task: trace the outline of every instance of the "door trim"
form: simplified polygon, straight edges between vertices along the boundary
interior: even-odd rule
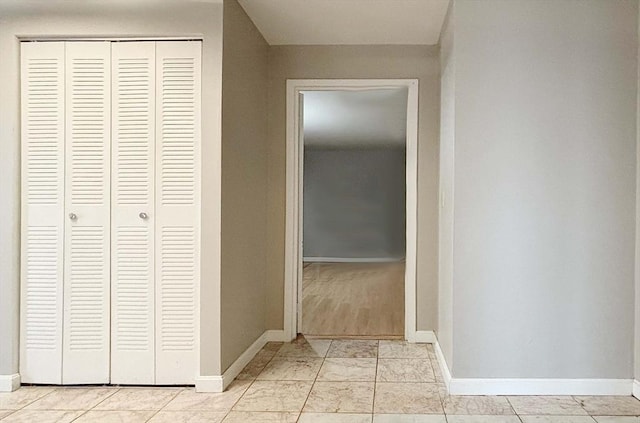
[[[401,88],[408,88],[406,156],[406,250],[405,287],[405,339],[410,342],[416,342],[416,290],[417,244],[417,175],[418,139],[418,88],[419,84],[417,79],[291,79],[287,81],[286,104],[286,197],[285,242],[284,305],[284,330],[286,339],[291,340],[297,336],[301,294],[300,282],[302,278],[302,184],[303,148],[299,137],[301,105],[299,99],[301,91],[355,90]]]

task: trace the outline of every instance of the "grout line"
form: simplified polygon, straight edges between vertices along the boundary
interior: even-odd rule
[[[79,410],[77,411],[82,411],[81,414],[76,417],[71,421],[74,422],[81,418],[83,416],[87,414],[90,410]]]
[[[509,396],[504,396],[504,397],[507,401],[512,412],[522,421],[522,420],[516,411],[513,405],[510,401],[508,397]]]
[[[233,409],[240,401],[249,390],[252,386],[257,380],[257,376],[266,368],[266,364],[265,366],[256,376],[256,378],[247,380],[248,381],[248,385],[244,391],[238,397],[231,406],[226,412],[225,415],[222,420],[223,420],[223,422]],[[230,386],[235,382],[238,380],[233,380],[229,386]],[[268,364],[273,359],[273,357],[266,363]],[[225,392],[221,393],[223,395],[224,393]]]
[[[104,398],[97,403],[92,407],[88,408],[87,412],[88,411],[93,410],[101,404],[121,390],[119,387],[112,390],[114,391],[112,392]]]
[[[254,380],[249,380],[249,383],[247,387],[237,399],[231,406],[229,409],[224,412],[225,413],[223,418],[222,421],[224,421],[229,414],[233,411],[233,409],[237,404],[244,396],[249,389],[253,384],[255,382],[255,378]]]
[[[300,419],[303,411],[306,406],[311,393],[312,392],[315,385],[320,372],[326,360],[329,351],[334,341],[335,340],[332,340],[329,345],[323,357],[322,356],[323,359],[321,364],[312,383],[311,387],[303,405],[300,411],[297,421]]]
[[[256,375],[253,379],[247,379],[252,381],[251,382],[250,387],[253,383],[253,382],[258,380],[258,378],[275,358],[276,358],[277,354],[277,353],[280,349],[277,350],[269,359]],[[248,366],[251,362],[248,362],[250,363],[246,365]],[[234,383],[236,380],[238,379],[234,379]],[[245,367],[246,369],[246,366]],[[242,374],[242,371],[241,372]],[[244,393],[243,394],[244,396]]]
[[[575,402],[579,404],[582,409],[590,416],[592,415],[587,411],[587,410],[585,406],[583,401],[581,401],[576,398],[577,396],[573,395],[575,396],[571,396],[571,397]],[[592,418],[595,422],[595,418],[592,417]]]
[[[159,409],[154,412],[146,421],[146,422],[150,421],[154,417],[161,411],[165,409],[167,405],[175,399],[178,395],[186,390],[185,388],[177,390],[176,394],[175,394]]]
[[[72,420],[72,422],[74,422],[78,420],[89,412],[112,396],[118,391],[120,390],[120,388],[116,388],[112,393],[94,405],[94,406],[84,410],[72,410],[75,411],[81,411],[80,415],[79,415]]]
[[[0,417],[0,421],[4,421],[7,418],[11,416],[21,410],[23,409],[16,409],[14,410],[2,410],[5,411],[10,411],[10,413],[1,418]]]
[[[445,419],[448,423],[448,420],[446,416],[447,415],[445,407],[445,399],[441,392],[440,382],[438,382],[438,378],[436,376],[436,372],[433,366],[433,364],[429,350],[427,349],[429,360],[434,377],[434,381],[436,385],[437,393],[440,400],[441,405],[442,409],[442,413],[445,415]],[[448,389],[446,395],[448,398],[449,394]],[[438,372],[439,370],[442,377],[441,371],[438,367]]]
[[[515,408],[511,402],[509,396],[504,396],[506,399],[509,405],[516,416],[518,416],[519,420],[522,421],[519,414],[516,412]]]
[[[258,380],[258,377],[276,357],[278,352],[281,350],[285,343],[283,343],[280,347],[269,359],[264,366],[253,379],[244,379],[240,381],[247,381],[248,385],[247,387],[228,410],[226,411],[222,421],[224,421],[233,410],[233,409],[240,401],[249,390],[254,383]],[[238,379],[234,379],[230,385],[238,381]],[[264,349],[263,347],[258,353]],[[247,366],[251,363],[249,362]]]
[[[375,406],[376,398],[378,383],[377,377],[378,373],[379,361],[379,354],[380,342],[378,339],[376,347],[376,369],[374,377],[374,394],[372,406],[372,423],[373,421],[373,416],[375,412]]]
[[[24,409],[30,405],[48,396],[54,392],[59,389],[59,387],[53,386],[51,386],[52,390],[41,396],[29,402],[23,406],[19,409],[13,411],[16,411]],[[22,389],[22,388],[23,387],[19,388]]]

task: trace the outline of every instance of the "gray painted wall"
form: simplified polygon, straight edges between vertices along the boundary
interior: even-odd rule
[[[331,149],[305,148],[304,157],[303,254],[305,258],[403,258],[405,253],[405,148],[383,148]]]
[[[443,28],[440,41],[441,45],[440,57],[441,65],[441,78],[440,167],[439,249],[438,257],[439,261],[438,317],[437,336],[442,351],[449,366],[453,365],[453,268],[454,216],[453,212],[454,202],[454,169],[455,139],[455,76],[454,33],[454,15],[453,10],[455,4],[451,3]]]
[[[633,374],[635,194],[636,162],[637,27],[638,1],[564,0],[547,1],[511,0],[457,0],[454,7],[455,67],[455,182],[453,272],[453,375],[460,378],[630,378]]]
[[[224,0],[224,13],[222,89],[222,194],[221,285],[221,343],[222,371],[226,370],[265,330],[265,307],[266,285],[265,281],[267,241],[266,236],[266,208],[267,152],[265,140],[267,131],[267,103],[268,45],[262,36],[236,0]]]

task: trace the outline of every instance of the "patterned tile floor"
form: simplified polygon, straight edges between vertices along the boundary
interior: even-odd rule
[[[269,343],[256,356],[224,394],[195,393],[193,388],[39,387],[24,387],[13,393],[0,393],[0,421],[4,422],[132,422],[177,423],[224,422],[259,423],[263,422],[340,423],[640,423],[640,402],[633,397],[529,396],[447,396],[432,346],[424,344],[409,344],[399,341],[341,340],[307,340],[301,338],[289,344]]]

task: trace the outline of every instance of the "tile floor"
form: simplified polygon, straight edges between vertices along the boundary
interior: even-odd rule
[[[25,387],[13,393],[0,394],[0,422],[57,422],[130,422],[175,423],[226,422],[259,423],[263,422],[340,423],[640,423],[640,402],[632,397],[605,397],[559,396],[555,397],[505,396],[448,396],[442,383],[441,375],[432,347],[424,344],[408,344],[398,341],[344,340],[307,340],[301,338],[289,344],[269,343],[256,356],[224,394],[195,393],[193,388]]]

